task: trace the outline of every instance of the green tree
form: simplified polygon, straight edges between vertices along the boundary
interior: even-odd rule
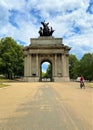
[[[51,64],[49,64],[47,69],[46,72],[46,76],[47,78],[51,78],[52,76],[52,68]]]
[[[84,54],[85,55],[81,58],[80,63],[80,69],[81,75],[83,75],[85,79],[92,80],[93,80],[93,54],[89,53],[88,53]]]
[[[42,78],[45,78],[45,74],[47,73],[43,72],[42,73]]]
[[[71,54],[69,56],[69,70],[70,78],[72,79],[76,79],[78,77],[79,73],[80,65],[78,64],[80,64],[78,59],[77,59],[75,55]]]
[[[15,76],[22,76],[23,74],[23,47],[17,44],[15,40],[14,40],[10,37],[5,37],[7,38],[2,38],[0,41],[0,73],[5,75],[7,78],[11,79]]]

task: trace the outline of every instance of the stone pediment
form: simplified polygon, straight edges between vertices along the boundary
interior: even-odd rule
[[[34,46],[41,45],[45,46],[52,45],[62,45],[62,38],[58,38],[50,37],[40,37],[38,38],[31,38],[30,41],[31,45],[30,43],[31,47],[33,44]]]
[[[30,45],[24,48],[24,50],[35,49],[61,49],[64,50],[62,49],[69,51],[71,48],[67,46],[65,46],[62,42],[62,38],[55,38],[51,36],[52,37],[46,37],[32,38],[30,40]]]

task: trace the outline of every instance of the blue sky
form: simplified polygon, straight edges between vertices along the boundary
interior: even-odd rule
[[[54,37],[63,38],[63,44],[70,46],[72,48],[70,52],[70,53],[74,54],[80,59],[84,54],[89,52],[93,54],[93,0],[44,0],[0,0],[0,38],[7,37],[5,36],[10,36],[14,39],[20,44],[26,46],[30,44],[30,38],[38,38],[39,36],[38,32],[41,25],[41,21],[44,21],[49,22],[49,25],[52,26],[55,31],[53,34]]]
[[[43,62],[42,65],[42,71],[46,73],[46,71],[48,67],[48,65],[51,63],[47,62]]]

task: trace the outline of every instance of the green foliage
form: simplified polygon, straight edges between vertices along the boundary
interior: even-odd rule
[[[69,57],[69,62],[70,66],[69,67],[70,78],[73,79],[77,78],[79,76],[83,75],[85,79],[90,80],[90,81],[93,80],[93,54],[89,53],[88,53],[84,54],[84,56],[80,59],[82,60],[78,60],[75,55],[72,55],[72,53]]]
[[[47,78],[51,78],[52,76],[52,69],[51,64],[49,64],[46,72],[46,76]]]
[[[81,75],[83,75],[86,79],[91,80],[93,80],[93,54],[89,53],[88,53],[84,55],[80,61],[80,69]]]
[[[46,72],[42,72],[42,78],[51,78],[52,76],[52,71],[51,64],[49,64],[47,69]]]
[[[72,79],[76,79],[78,77],[79,73],[79,61],[76,57],[76,56],[71,54],[69,57],[69,68],[70,78]]]
[[[46,77],[46,73],[44,72],[42,72],[42,78],[45,78]]]
[[[0,41],[0,73],[4,75],[8,78],[11,79],[15,76],[22,76],[23,74],[23,47],[17,44],[16,41],[15,41],[10,37],[5,37],[7,38],[2,38]]]

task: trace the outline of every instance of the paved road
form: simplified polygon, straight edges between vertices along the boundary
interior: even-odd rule
[[[66,101],[63,99],[55,88],[56,85],[53,86],[53,84],[47,83],[36,84],[36,86],[33,85],[35,84],[29,84],[29,83],[22,86],[20,82],[19,86],[19,90],[16,86],[16,83],[13,87],[11,86],[2,90],[0,90],[1,92],[1,98],[3,97],[5,101],[1,101],[1,104],[2,106],[0,110],[1,114],[0,123],[0,130],[88,130],[92,130],[92,126],[91,128],[88,124],[84,124],[85,122],[80,118],[77,115]],[[3,94],[6,94],[6,97],[5,99],[4,97],[5,95]],[[61,90],[60,88],[59,92]],[[6,107],[6,108],[3,107],[7,106]],[[14,92],[12,93],[9,92]],[[66,99],[69,100],[71,99]],[[5,111],[5,116],[4,114]]]

